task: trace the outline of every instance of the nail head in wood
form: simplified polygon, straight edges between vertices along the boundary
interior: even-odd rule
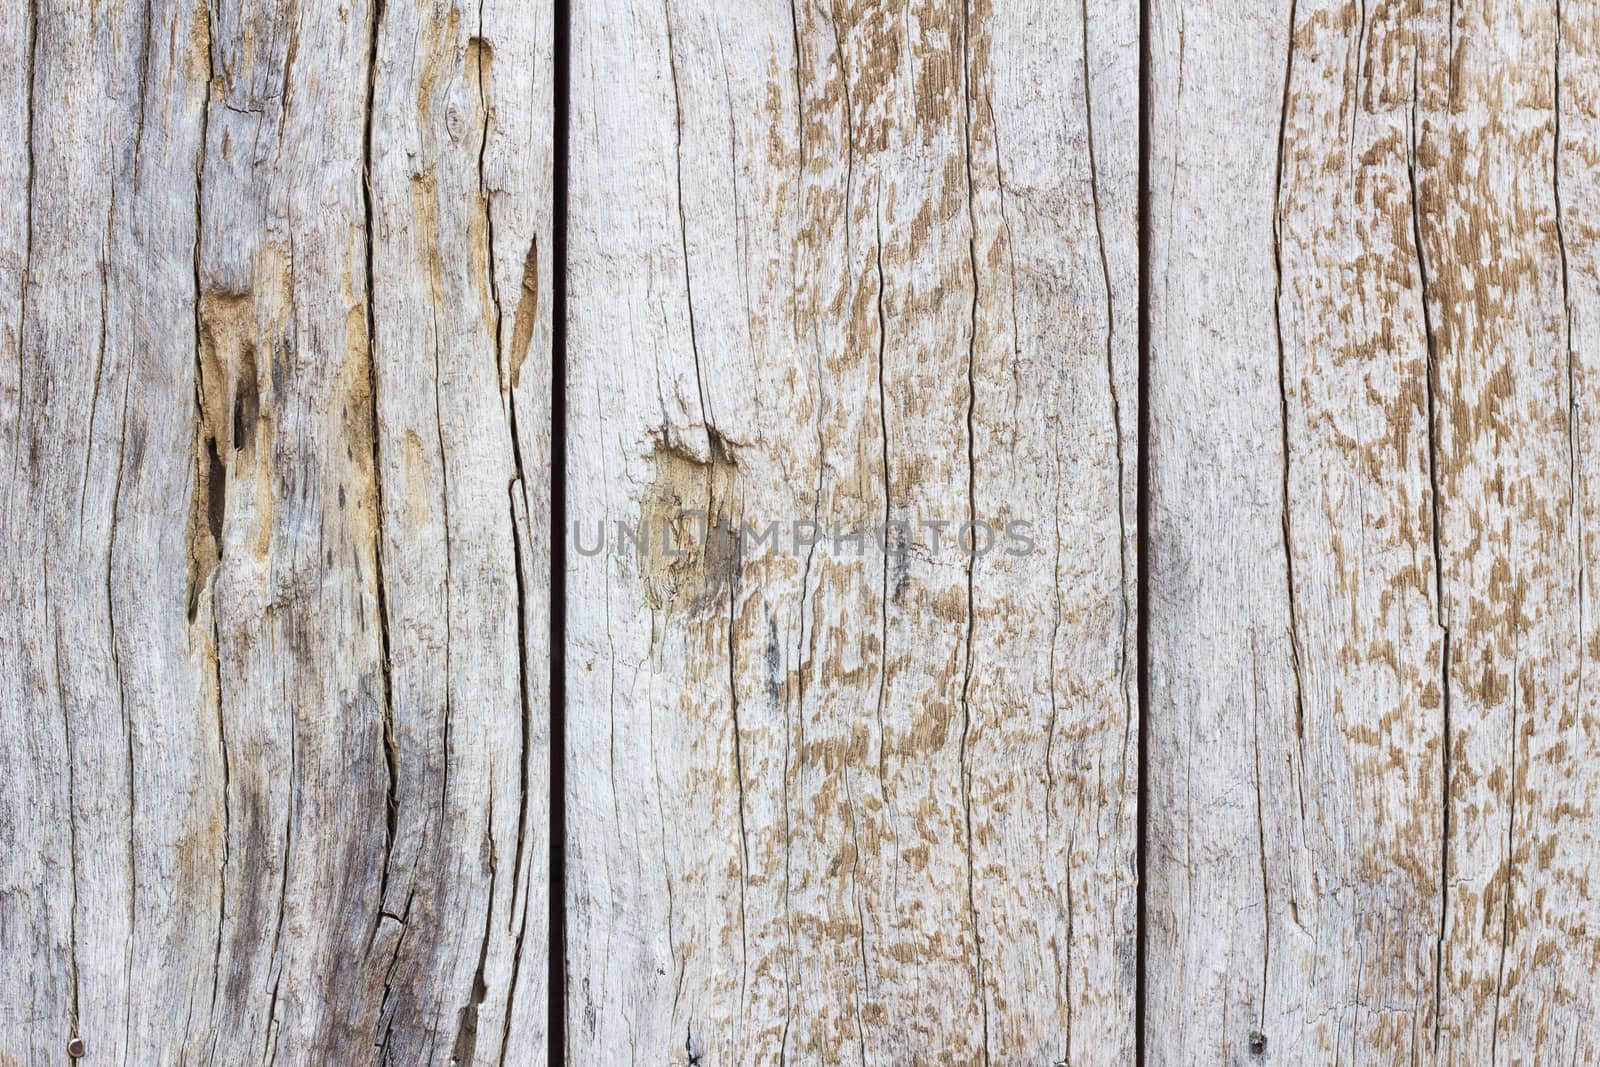
[[[67,1052],[70,1057],[74,1059],[82,1058],[85,1055],[86,1049],[84,1041],[79,1037],[72,1037],[67,1044]]]
[[[1252,1031],[1249,1037],[1249,1050],[1252,1055],[1258,1056],[1263,1054],[1267,1043],[1265,1035],[1259,1031]]]

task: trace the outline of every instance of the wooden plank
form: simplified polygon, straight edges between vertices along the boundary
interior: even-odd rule
[[[1581,682],[1588,645],[1580,393],[1584,309],[1594,300],[1572,258],[1593,176],[1567,169],[1594,144],[1572,72],[1593,63],[1593,33],[1563,34],[1555,5],[1430,4],[1377,6],[1299,1],[1263,13],[1218,3],[1157,3],[1152,10],[1150,209],[1150,686],[1147,1048],[1158,1064],[1244,1058],[1469,1063],[1592,1060],[1588,993],[1595,941],[1577,926],[1595,853],[1581,761],[1594,716]],[[1577,110],[1556,154],[1557,104]]]
[[[1444,621],[1450,634],[1447,886],[1441,973],[1440,1058],[1447,1062],[1592,1061],[1600,1050],[1593,1026],[1593,980],[1600,934],[1584,928],[1600,823],[1591,809],[1596,706],[1584,680],[1593,633],[1588,618],[1585,532],[1596,520],[1584,492],[1580,337],[1572,326],[1596,301],[1592,267],[1574,286],[1565,246],[1569,223],[1579,256],[1593,257],[1592,220],[1566,211],[1566,196],[1593,197],[1594,172],[1572,164],[1594,153],[1593,127],[1577,126],[1568,148],[1558,152],[1557,138],[1566,133],[1556,111],[1573,96],[1567,63],[1596,57],[1594,31],[1576,37],[1577,53],[1568,58],[1560,3],[1467,6],[1437,21],[1418,63],[1415,150],[1421,257],[1425,272],[1434,375]]]
[[[253,9],[218,8],[210,21],[210,85],[199,206],[196,482],[192,527],[197,632],[215,634],[215,705],[225,758],[223,928],[219,939],[216,1035],[269,1054],[362,1057],[373,1047],[382,985],[351,978],[371,972],[367,948],[377,915],[387,836],[386,686],[374,511],[377,498],[366,299],[367,249],[363,187],[369,10],[339,23],[331,3]]]
[[[387,1055],[400,1062],[498,1062],[514,1048],[523,1062],[543,1062],[547,850],[548,554],[549,287],[549,199],[551,71],[548,7],[501,2],[483,5],[386,5],[377,41],[372,120],[374,355],[383,493],[383,559],[393,704],[389,736],[394,820],[383,880],[383,918],[371,949],[388,960],[382,1023]]]
[[[1392,107],[1367,58],[1399,51],[1385,18],[1376,18],[1372,54],[1347,11],[1298,3],[1263,16],[1222,5],[1162,5],[1153,30],[1151,199],[1150,574],[1149,1046],[1158,1063],[1241,1057],[1254,1050],[1317,1062],[1365,1049],[1396,1059],[1431,1036],[1432,963],[1438,923],[1441,708],[1428,475],[1427,360],[1410,239],[1405,105]],[[1176,1015],[1177,1033],[1164,1038],[1156,1020]]]
[[[10,481],[0,519],[9,587],[0,698],[0,942],[13,964],[0,979],[0,1062],[64,1062],[74,1038],[98,1062],[544,1063],[547,902],[549,323],[551,26],[549,6],[502,3],[426,9],[302,0],[251,6],[101,0],[16,6],[3,17],[0,300],[5,320],[0,419]],[[444,355],[414,323],[431,309],[453,332]],[[431,75],[412,66],[413,39],[430,40]],[[437,175],[417,197],[409,166]]]
[[[1130,4],[919,4],[894,15],[862,3],[651,5],[613,0],[574,9],[570,154],[568,553],[568,1034],[570,1062],[1043,1062],[1130,1058],[1133,1041],[1137,714],[1134,656],[1136,10]],[[1025,523],[1034,551],[969,553],[952,546],[962,523]],[[887,545],[833,533],[888,523]],[[652,538],[642,551],[620,529]]]
[[[117,1058],[159,1037],[169,1050],[195,1046],[211,990],[218,905],[220,758],[201,665],[189,644],[185,522],[193,462],[195,166],[201,136],[205,62],[194,46],[195,10],[175,4],[60,4],[14,6],[4,15],[4,268],[6,309],[3,467],[9,472],[3,518],[8,596],[0,758],[0,938],[10,964],[0,982],[0,1058],[30,1063],[65,1062],[69,1041],[82,1034],[100,1055]]]

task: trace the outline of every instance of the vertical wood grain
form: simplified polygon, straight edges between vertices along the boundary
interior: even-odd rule
[[[1566,244],[1569,225],[1579,252],[1590,246],[1584,216],[1568,214],[1563,196],[1583,197],[1596,178],[1569,170],[1573,152],[1593,154],[1581,124],[1570,140],[1556,110],[1572,103],[1571,63],[1593,65],[1593,34],[1566,40],[1562,4],[1484,5],[1439,12],[1424,40],[1417,79],[1416,158],[1420,237],[1434,366],[1444,619],[1450,635],[1449,831],[1441,976],[1440,1059],[1453,1064],[1544,1059],[1592,1060],[1600,1051],[1591,1025],[1597,937],[1582,919],[1595,868],[1597,823],[1589,802],[1597,721],[1593,690],[1584,688],[1589,646],[1585,533],[1595,520],[1583,491],[1583,346],[1572,325],[1595,300],[1592,271],[1574,280]]]
[[[0,14],[0,557],[0,1063],[613,1064],[1596,1063],[1595,758],[1595,355],[1600,323],[1600,15],[1573,0],[1148,0],[911,0],[586,0],[571,7],[568,273],[553,261],[555,5],[549,0],[33,0]],[[565,536],[566,827],[550,826],[552,518]],[[553,293],[567,285],[567,454],[551,455]],[[564,990],[546,989],[554,912],[565,911]],[[550,901],[551,837],[564,835],[565,899]]]
[[[542,1059],[547,823],[548,590],[544,585],[548,544],[550,40],[548,10],[497,2],[480,7],[386,5],[376,42],[372,121],[374,358],[384,534],[383,553],[393,705],[387,736],[393,821],[383,872],[383,912],[372,950],[386,960],[382,1025],[388,1055],[398,1062],[500,1062],[513,1045],[528,1062]]]
[[[547,871],[551,26],[549,7],[290,2],[256,5],[103,1],[16,4],[4,15],[4,225],[5,375],[0,404],[9,488],[1,517],[9,589],[0,744],[0,940],[10,961],[0,982],[0,1062],[65,1063],[76,1040],[89,1063],[545,1062]],[[432,40],[420,75],[412,62],[415,38]]]
[[[1295,3],[1258,11],[1225,4],[1159,3],[1153,8],[1150,292],[1150,833],[1147,1046],[1164,1064],[1254,1057],[1260,1062],[1588,1062],[1594,940],[1584,928],[1595,856],[1583,762],[1593,746],[1593,698],[1584,686],[1588,643],[1583,324],[1594,297],[1590,228],[1582,222],[1595,182],[1573,163],[1593,154],[1592,96],[1577,71],[1593,72],[1593,29],[1556,5]]]
[[[569,365],[568,871],[568,1031],[572,1062],[1040,1062],[1127,1059],[1133,1043],[1137,722],[1134,652],[1136,11],[1129,5],[919,3],[899,12],[858,4],[643,4],[620,0],[573,8]],[[1030,523],[1035,550],[1016,556],[951,550],[962,522]],[[692,546],[683,558],[640,552],[614,528],[659,530],[665,520]],[[857,549],[833,530],[886,523],[891,538]],[[778,522],[783,545],[736,541],[734,531]],[[794,519],[822,526],[818,543],[793,545]],[[709,536],[678,516],[685,507],[709,514]]]

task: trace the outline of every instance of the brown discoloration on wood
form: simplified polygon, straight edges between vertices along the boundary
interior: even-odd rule
[[[738,517],[734,509],[738,466],[721,438],[713,437],[708,456],[702,459],[679,447],[662,445],[654,449],[649,460],[654,475],[641,495],[639,520],[635,532],[640,542],[639,569],[646,602],[653,611],[699,613],[725,604],[740,567]]]
[[[462,11],[452,3],[442,18],[427,16],[418,19],[421,34],[415,45],[415,53],[421,59],[421,71],[415,82],[415,113],[418,129],[429,130],[433,128],[434,109],[441,82],[457,77],[460,69],[457,65],[460,57],[459,42]]]
[[[669,1061],[1002,1062],[1132,1056],[1133,766],[1124,759],[1137,714],[1131,685],[1132,509],[1133,346],[1133,9],[1039,5],[1007,10],[921,2],[902,14],[847,2],[796,6],[792,19],[676,5],[575,9],[573,117],[570,509],[586,522],[654,520],[686,499],[736,520],[779,523],[783,545],[750,544],[708,591],[693,560],[678,591],[670,568],[620,550],[573,560],[574,645],[593,650],[568,672],[574,796],[583,813],[569,828],[570,1031],[576,1061],[650,1054]],[[966,519],[1028,518],[1057,551],[970,563],[952,544]],[[876,544],[874,525],[920,517],[947,524]],[[735,442],[736,471],[717,473],[710,431]],[[1072,78],[1061,77],[1060,43],[1035,32],[1044,23],[1069,34]],[[661,430],[682,452],[634,450]],[[1062,877],[1023,884],[1019,872],[1043,865]],[[816,536],[790,545],[792,528],[816,522]],[[1092,104],[1097,167],[1084,153]]]
[[[509,351],[509,388],[513,390],[520,385],[522,369],[528,354],[535,326],[541,311],[538,266],[539,249],[536,237],[529,247],[523,262],[521,277],[516,295],[516,302]]]
[[[194,485],[188,521],[190,622],[194,621],[199,597],[222,557],[231,479],[238,509],[241,478],[256,484],[245,496],[245,508],[261,512],[247,520],[256,530],[250,541],[257,558],[266,558],[271,530],[270,454],[263,448],[258,454],[258,438],[269,440],[273,386],[271,366],[262,366],[257,352],[276,354],[282,346],[288,305],[288,267],[278,249],[268,246],[257,258],[252,289],[243,293],[212,291],[201,294],[197,307],[198,347],[194,371],[197,415],[194,433]]]
[[[197,0],[192,18],[188,23],[187,48],[182,57],[185,64],[184,72],[187,80],[192,84],[202,86],[208,94],[210,90],[212,37],[209,4],[204,0]],[[175,18],[172,23],[172,32],[176,34],[181,21]],[[177,52],[174,41],[174,59]]]
[[[1399,1062],[1461,1063],[1592,1056],[1576,999],[1556,993],[1593,950],[1560,915],[1582,861],[1557,842],[1592,837],[1565,797],[1570,731],[1584,719],[1587,573],[1573,312],[1594,296],[1572,283],[1569,190],[1555,147],[1563,65],[1572,62],[1559,6],[1299,4],[1234,34],[1227,13],[1167,10],[1155,23],[1181,57],[1156,71],[1158,130],[1152,262],[1164,263],[1152,309],[1158,342],[1152,356],[1154,422],[1152,519],[1203,484],[1201,532],[1217,521],[1233,531],[1226,546],[1185,536],[1183,550],[1158,559],[1150,580],[1199,605],[1215,580],[1248,628],[1218,617],[1205,653],[1157,619],[1150,642],[1158,674],[1200,701],[1176,705],[1188,726],[1153,735],[1154,997],[1214,1021],[1157,1050],[1170,1063],[1214,1047],[1217,1020],[1258,1017],[1272,1049],[1285,1039],[1314,1060],[1377,1051]],[[1281,509],[1182,468],[1244,469],[1238,484],[1264,485],[1275,473],[1240,443],[1280,441]],[[1275,91],[1243,97],[1209,77],[1220,44],[1281,75]],[[1242,741],[1255,749],[1253,790],[1218,788],[1213,760]],[[1232,646],[1271,649],[1243,687],[1204,663]],[[1191,400],[1217,387],[1232,393],[1226,434],[1205,427]],[[1239,365],[1230,351],[1276,349],[1277,381]],[[1182,263],[1196,241],[1214,251],[1203,283]],[[1217,983],[1208,959],[1261,959]],[[1241,161],[1251,147],[1277,149],[1266,170]],[[1250,568],[1278,551],[1282,580]],[[1244,911],[1260,917],[1232,926],[1210,920]],[[1243,1036],[1223,1032],[1224,1048],[1243,1050]]]
[[[429,298],[436,306],[443,300],[443,255],[439,243],[437,212],[438,189],[436,180],[430,169],[412,176],[409,184],[412,222],[417,228],[417,241],[426,271]]]

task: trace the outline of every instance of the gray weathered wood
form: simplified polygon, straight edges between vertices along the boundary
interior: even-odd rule
[[[382,925],[375,938],[390,963],[385,1026],[396,1062],[499,1061],[508,1040],[525,1060],[542,1056],[547,834],[546,730],[548,642],[548,353],[549,201],[549,12],[504,0],[479,7],[386,5],[378,37],[372,120],[374,346],[385,531],[383,561],[392,663],[394,834],[385,869]],[[512,997],[526,997],[512,1034]]]
[[[1592,635],[1586,538],[1596,522],[1584,492],[1595,274],[1595,15],[1574,5],[1284,3],[1266,6],[1158,1],[1151,10],[1150,481],[1147,1046],[1153,1063],[1379,1061],[1401,1063],[1594,1062],[1592,880],[1597,861],[1592,803],[1595,700],[1584,680]]]
[[[547,832],[548,492],[551,23],[548,4],[188,4],[102,0],[15,5],[4,14],[0,195],[6,358],[3,397],[8,650],[0,695],[0,940],[11,963],[0,977],[0,1063],[64,1063],[73,1037],[94,1063],[544,1062]]]
[[[1249,6],[1222,0],[919,0],[892,10],[858,0],[584,0],[572,9],[567,455],[551,456],[555,10],[552,0],[36,0],[0,14],[0,560],[0,1065],[84,1062],[418,1064],[1135,1063],[1159,1063],[1600,1063],[1594,974],[1600,969],[1594,587],[1600,272],[1600,12],[1568,0],[1290,0]],[[551,477],[566,486],[566,776],[565,991],[549,991]],[[1148,246],[1137,247],[1140,98],[1147,109]],[[960,527],[982,520],[987,551],[965,551]]]
[[[573,5],[570,169],[568,725],[568,1038],[571,1063],[1127,1062],[1133,1047],[1137,722],[1135,672],[1135,227],[1137,15],[1134,5],[917,3],[895,12],[854,4],[604,2]],[[941,545],[920,525],[887,545],[793,544],[792,520],[835,525],[948,521]],[[1019,557],[952,550],[958,526],[972,519],[1030,522],[1037,550]],[[778,522],[780,543],[733,540],[742,522],[757,531]],[[648,554],[617,538],[617,524],[654,535]],[[682,558],[661,550],[661,523],[673,524]]]

